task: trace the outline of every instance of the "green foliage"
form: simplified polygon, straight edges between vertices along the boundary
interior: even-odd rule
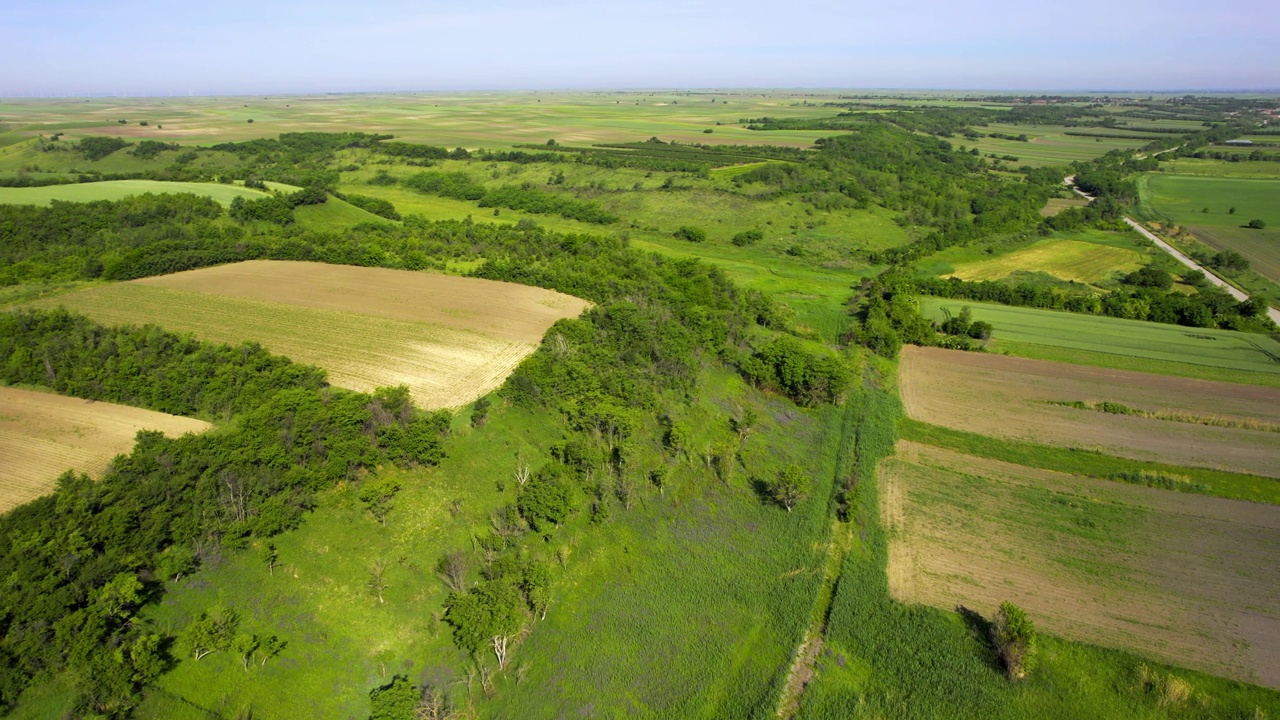
[[[796,465],[789,465],[779,471],[775,477],[766,484],[772,498],[780,505],[790,512],[794,506],[809,496],[811,483],[807,474],[802,468]]]
[[[199,660],[214,652],[230,649],[235,640],[240,621],[239,614],[229,608],[220,606],[203,613],[189,624],[179,636],[179,645],[195,660]]]
[[[578,502],[572,480],[567,474],[565,466],[559,463],[553,463],[545,466],[535,473],[521,490],[516,504],[521,515],[533,530],[541,532],[558,526],[576,509]]]
[[[76,143],[76,150],[90,161],[98,161],[130,144],[120,138],[100,136],[89,136],[82,139]]]
[[[680,239],[695,243],[705,242],[707,238],[707,234],[705,230],[699,227],[691,226],[682,226],[675,232],[675,236]]]
[[[384,199],[354,194],[347,194],[344,199],[352,205],[384,218],[398,221],[402,219],[392,203]],[[394,184],[394,178],[391,183],[372,183],[375,184]]]
[[[776,390],[804,407],[825,403],[837,403],[849,387],[850,375],[848,367],[840,358],[828,353],[810,352],[795,338],[781,336],[771,340],[758,350],[740,361],[740,370],[746,378],[756,386]]]
[[[588,223],[605,224],[616,222],[617,217],[601,209],[596,203],[545,192],[528,187],[510,185],[488,188],[471,180],[465,173],[425,171],[403,180],[403,184],[419,192],[463,200],[476,201],[480,207],[501,207],[533,213],[558,215]]]
[[[416,720],[415,710],[418,704],[418,692],[404,675],[395,675],[390,683],[374,689],[369,694],[371,709],[369,720]]]
[[[992,641],[998,656],[1009,678],[1015,681],[1024,679],[1034,666],[1036,643],[1036,632],[1033,624],[1024,611],[1012,603],[1006,601],[1001,603],[991,628]]]
[[[738,232],[731,239],[731,243],[736,246],[743,247],[751,245],[762,240],[764,236],[760,230],[752,229]]]
[[[1149,265],[1125,276],[1124,281],[1125,283],[1139,287],[1155,288],[1166,292],[1172,288],[1173,282],[1171,275],[1165,270],[1152,265]]]
[[[1266,224],[1264,220],[1255,218],[1250,220],[1245,226],[1252,229],[1266,229]]]

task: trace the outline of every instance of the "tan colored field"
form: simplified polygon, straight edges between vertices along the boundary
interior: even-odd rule
[[[889,579],[892,595],[901,600],[953,610],[962,604],[990,618],[1001,601],[1009,600],[1025,608],[1040,628],[1064,637],[1133,651],[1176,664],[1280,689],[1280,564],[1280,507],[1163,491],[1018,466],[907,442],[881,466],[882,513],[890,535]]]
[[[1108,279],[1117,273],[1128,273],[1142,267],[1142,256],[1136,251],[1076,240],[1047,240],[996,258],[958,265],[952,274],[964,280],[975,281],[1004,279],[1016,271],[1042,272],[1064,280],[1085,283],[1096,283]]]
[[[1089,201],[1083,198],[1075,197],[1077,198],[1050,198],[1045,205],[1040,211],[1041,217],[1049,217],[1057,214],[1070,207],[1077,207],[1087,205]]]
[[[90,401],[48,393],[0,387],[0,486],[0,513],[52,491],[57,476],[70,469],[94,475],[100,474],[114,456],[130,451],[138,430],[159,430],[170,436],[202,432],[212,426],[204,421],[110,403]]]
[[[213,341],[233,343],[251,340],[296,361],[324,367],[334,385],[366,392],[380,386],[407,384],[420,407],[456,408],[500,386],[522,359],[535,350],[547,328],[558,319],[579,315],[588,303],[554,291],[508,283],[419,272],[295,262],[252,261],[88,289],[35,303],[44,306],[62,305],[109,324],[153,324]]]
[[[1280,437],[1274,432],[1114,414],[1051,404],[1055,402],[1114,402],[1145,411],[1219,418],[1239,424],[1280,422],[1280,389],[1196,380],[995,355],[928,348],[905,347],[900,369],[901,392],[908,416],[929,423],[980,434],[1058,446],[1088,448],[1127,458],[1280,477]]]

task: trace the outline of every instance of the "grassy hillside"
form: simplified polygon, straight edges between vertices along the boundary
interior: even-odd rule
[[[52,200],[71,202],[88,202],[100,200],[118,200],[126,197],[148,193],[191,193],[212,198],[225,206],[229,206],[235,197],[244,197],[247,201],[268,197],[268,193],[229,184],[177,182],[142,180],[116,180],[108,181],[24,188],[0,187],[0,204],[48,205]]]

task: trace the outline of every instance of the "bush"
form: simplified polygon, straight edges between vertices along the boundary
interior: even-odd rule
[[[1261,219],[1252,219],[1247,223],[1246,227],[1254,229],[1265,229],[1266,225],[1265,221]]]
[[[698,243],[705,242],[707,238],[706,230],[693,226],[681,226],[675,233],[675,237],[691,242]]]
[[[759,230],[753,229],[739,232],[734,235],[731,240],[732,244],[736,246],[743,247],[756,243],[763,239],[763,233]]]

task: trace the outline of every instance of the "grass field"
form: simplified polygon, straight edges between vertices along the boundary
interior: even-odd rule
[[[1033,344],[1052,348],[1118,356],[1123,368],[1140,370],[1145,368],[1132,366],[1132,359],[1195,365],[1227,371],[1238,370],[1254,373],[1280,374],[1280,343],[1264,335],[1231,331],[1196,328],[1037,309],[924,297],[920,300],[922,313],[939,323],[945,318],[944,309],[956,314],[964,307],[970,307],[975,320],[984,320],[994,325],[993,337],[1002,344],[1012,340],[1012,348]],[[1233,379],[1229,372],[1222,375],[1222,379]]]
[[[1273,557],[1280,548],[1280,508],[1118,484],[970,456],[913,443],[901,443],[898,456],[882,465],[883,518],[890,536],[889,585],[896,599],[950,609],[963,605],[989,617],[1001,601],[1011,600],[1035,617],[1039,627],[1061,637],[1124,649],[1191,668],[1280,688],[1280,607],[1273,591],[1280,579]]]
[[[1268,226],[1280,226],[1280,178],[1195,176],[1178,174],[1152,173],[1140,177],[1139,188],[1143,203],[1159,217],[1189,226],[1238,227],[1255,218],[1264,220]],[[1233,207],[1237,209],[1234,214],[1228,211]]]
[[[124,283],[96,287],[35,302],[36,306],[66,306],[107,324],[154,324],[209,340],[232,343],[253,340],[292,359],[326,368],[334,385],[365,391],[389,385],[408,384],[418,405],[434,408],[459,406],[498,387],[519,362],[536,347],[546,329],[559,318],[577,316],[586,305],[583,301],[555,292],[525,286],[426,273],[308,263],[253,261]]]
[[[1056,126],[993,124],[980,129],[984,132],[995,132],[1015,136],[1024,134],[1029,137],[1027,142],[986,137],[974,141],[959,139],[956,143],[975,148],[984,154],[994,154],[999,157],[1011,155],[1019,159],[1005,162],[1014,167],[1028,166],[1065,165],[1078,160],[1088,160],[1103,155],[1112,150],[1135,148],[1147,144],[1150,140],[1140,138],[1128,139],[1069,136],[1065,132],[1079,132],[1085,129]]]
[[[1051,217],[1068,208],[1073,207],[1079,207],[1087,205],[1089,201],[1083,198],[1077,197],[1075,198],[1050,198],[1040,212],[1043,217]]]
[[[1280,390],[1090,368],[988,354],[908,346],[904,351],[899,374],[904,406],[911,419],[977,434],[1062,447],[1081,447],[1133,459],[1208,468],[1280,478],[1280,435],[1270,429],[1280,420]],[[1147,416],[1103,412],[1064,405],[1077,402],[1093,405],[1105,401],[1148,412]]]
[[[1116,275],[1134,271],[1142,266],[1142,254],[1132,250],[1072,240],[1045,240],[994,259],[961,264],[956,266],[952,275],[968,281],[995,280],[1005,279],[1015,272],[1042,272],[1063,280],[1089,284],[1095,284],[1105,280],[1114,279]]]
[[[0,187],[0,204],[48,205],[54,200],[73,202],[88,202],[102,200],[118,200],[126,197],[148,193],[189,193],[210,197],[227,207],[235,197],[243,197],[249,200],[268,197],[268,193],[233,185],[214,183],[196,183],[143,180],[117,180],[97,182],[24,188]]]
[[[58,476],[69,469],[98,476],[116,455],[130,451],[138,430],[158,430],[170,436],[201,432],[212,427],[204,421],[110,403],[91,401],[48,393],[0,386],[0,496],[0,513],[51,491]]]
[[[6,119],[21,133],[56,132],[59,126],[72,137],[86,133],[201,144],[269,136],[287,132],[351,129],[394,134],[405,140],[454,147],[499,147],[519,143],[544,143],[552,137],[565,144],[586,144],[643,140],[653,135],[682,142],[811,145],[814,139],[836,133],[811,131],[752,132],[736,126],[742,117],[824,117],[833,114],[829,108],[801,105],[803,99],[822,101],[832,94],[767,91],[648,92],[396,93],[353,95],[314,95],[199,98],[51,100],[6,99]]]

